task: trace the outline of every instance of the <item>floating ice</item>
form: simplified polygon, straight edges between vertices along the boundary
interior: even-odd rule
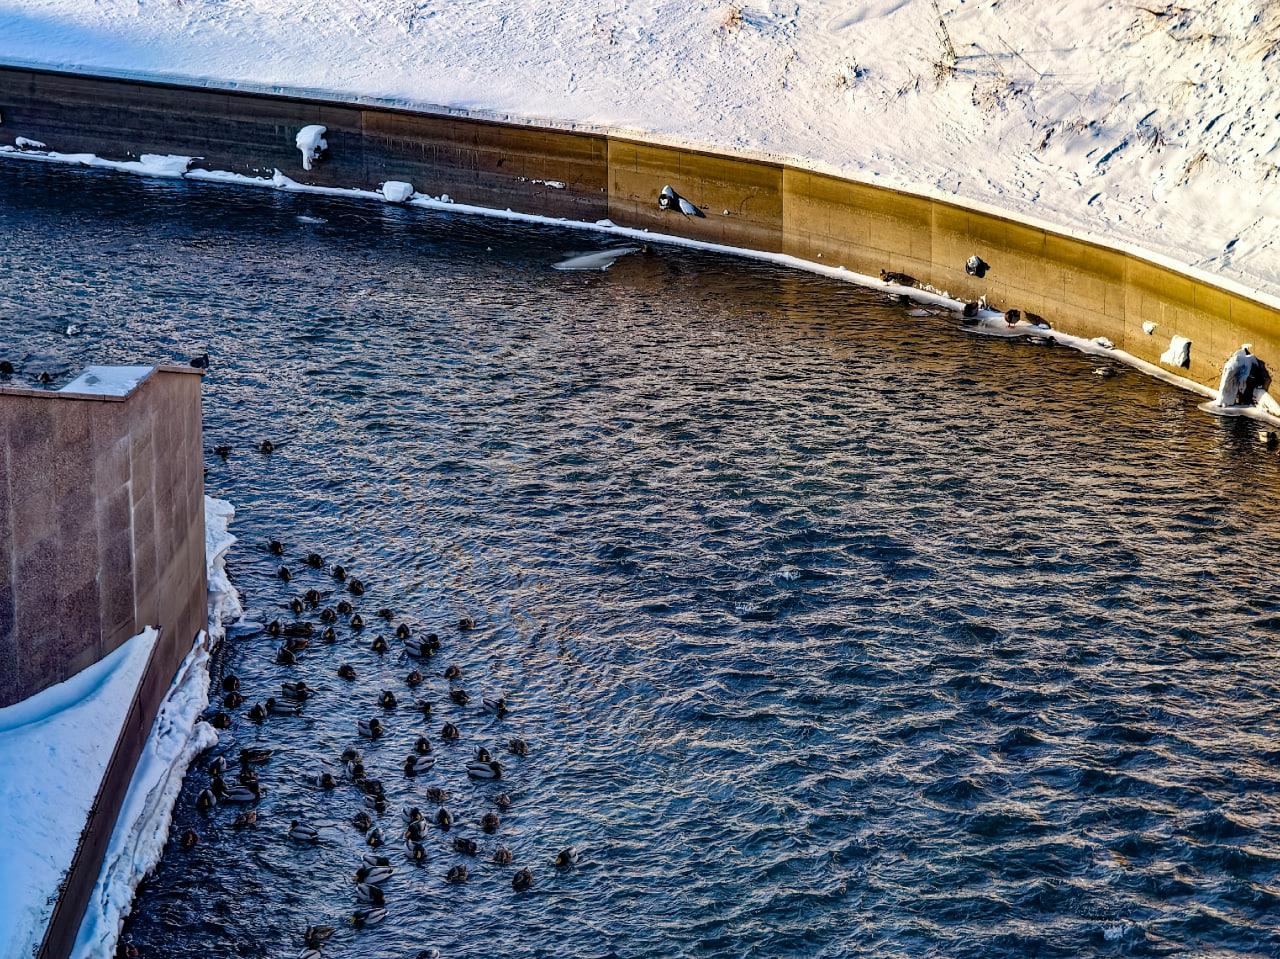
[[[327,130],[325,126],[319,125],[309,125],[302,128],[297,134],[295,140],[296,145],[302,156],[303,170],[311,171],[313,161],[319,159],[328,146],[325,137]]]
[[[1190,357],[1191,341],[1187,338],[1176,335],[1171,338],[1168,349],[1161,355],[1160,362],[1170,366],[1182,368],[1190,368]]]
[[[383,196],[388,202],[399,203],[407,201],[415,192],[412,183],[400,181],[387,181],[382,186],[381,191]]]
[[[625,246],[577,255],[555,264],[554,269],[564,271],[587,271],[596,270],[603,271],[608,269],[621,257],[641,250],[640,246]]]

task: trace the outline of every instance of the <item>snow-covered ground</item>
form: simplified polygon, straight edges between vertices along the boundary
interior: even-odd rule
[[[359,0],[341,5],[319,0],[14,0],[0,9],[0,60],[288,88],[641,131],[673,139],[793,158],[889,184],[953,193],[1073,229],[1112,237],[1280,294],[1280,16],[1280,5],[1264,0],[1188,0],[1139,4],[1027,0],[587,0],[576,5],[535,0]]]
[[[0,711],[0,815],[6,826],[0,833],[0,957],[26,959],[40,943],[116,740],[102,732],[120,729],[157,640],[157,632],[150,628],[70,679]],[[225,575],[225,552],[236,540],[227,530],[235,511],[228,502],[206,497],[206,556],[209,584],[209,635],[200,634],[162,704],[125,799],[74,952],[77,957],[110,956],[138,883],[160,858],[168,832],[174,802],[189,762],[218,737],[200,717],[208,703],[210,646],[241,613],[238,594]]]
[[[40,943],[57,900],[60,884],[77,848],[80,835],[115,746],[116,737],[102,732],[121,729],[159,634],[150,627],[86,670],[17,704],[0,710],[0,815],[5,825],[0,831],[0,955],[12,959],[31,956]]]
[[[188,766],[197,755],[217,742],[217,732],[200,718],[209,701],[209,662],[211,649],[224,637],[226,628],[243,614],[238,593],[226,577],[225,554],[237,539],[227,531],[235,509],[225,500],[205,497],[206,556],[209,594],[208,635],[202,634],[180,668],[172,686],[160,708],[122,807],[94,890],[90,898],[74,952],[75,957],[113,956],[122,924],[129,913],[137,885],[159,861],[168,836],[173,810]]]

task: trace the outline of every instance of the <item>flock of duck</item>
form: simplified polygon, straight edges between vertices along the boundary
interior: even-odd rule
[[[448,806],[451,794],[439,783],[422,787],[423,807],[407,805],[391,816],[382,779],[371,770],[359,745],[345,747],[333,766],[307,776],[311,788],[353,800],[349,824],[361,834],[368,849],[354,867],[352,890],[354,908],[349,921],[357,928],[369,928],[387,919],[385,886],[396,872],[400,849],[407,864],[423,867],[430,861],[426,841],[432,829],[448,835],[458,823]],[[375,714],[356,720],[353,743],[385,745],[399,734],[391,716],[410,709],[423,732],[404,734],[405,756],[395,773],[415,780],[435,771],[437,754],[430,735],[433,718],[433,703],[418,696],[442,647],[439,636],[401,623],[394,628],[395,641],[412,667],[403,680],[405,690],[383,689],[371,707]],[[365,592],[364,584],[340,565],[331,565],[314,551],[305,556],[304,567],[332,578],[334,588],[323,591],[311,587],[286,603],[293,616],[273,620],[260,630],[280,640],[275,662],[292,667],[308,651],[337,646],[339,628],[358,641],[368,625],[356,605]],[[223,807],[235,807],[234,828],[256,827],[262,786],[259,769],[270,764],[275,750],[257,745],[240,749],[237,764],[220,755],[207,764],[211,783],[199,793],[195,803],[201,812],[213,816]],[[243,709],[243,719],[255,724],[301,715],[318,691],[302,680],[281,682],[279,692],[250,702],[238,676],[228,672],[221,680],[221,705],[208,718],[217,729],[231,728],[233,711]],[[505,764],[484,745],[477,745],[464,769],[472,781],[495,783],[504,780]],[[448,846],[457,858],[444,875],[448,883],[466,883],[471,876],[467,862],[481,855],[476,839],[456,834]],[[507,792],[494,790],[486,796],[492,807],[479,816],[476,826],[484,836],[501,836],[502,814],[514,801]],[[346,826],[291,820],[287,839],[302,846],[320,845],[324,831]],[[446,682],[450,701],[462,710],[471,707],[472,697],[462,685],[462,669],[450,664],[437,675]],[[301,959],[320,959],[322,947],[336,928],[313,924],[304,930]],[[482,696],[474,708],[494,721],[506,721],[510,711],[505,696]],[[444,721],[435,728],[440,743],[455,749],[464,735],[456,723]],[[526,865],[513,872],[510,885],[517,894],[533,888],[535,881],[533,870]],[[525,740],[511,736],[501,746],[510,762],[524,759],[530,751]],[[500,841],[491,851],[490,861],[501,868],[514,865],[514,853]],[[570,869],[579,859],[575,848],[561,849],[553,863],[558,869]],[[391,652],[392,646],[380,632],[367,642],[369,650],[382,656]],[[353,683],[359,674],[353,663],[343,662],[335,670],[339,679]],[[198,844],[200,835],[189,828],[179,840],[184,849]],[[276,573],[282,585],[291,583],[295,575],[288,565],[280,565]],[[397,616],[385,607],[372,615],[390,626]],[[282,559],[285,545],[272,539],[267,550]],[[456,623],[460,631],[475,629],[475,621],[466,616]],[[431,949],[419,953],[419,959],[439,955]],[[240,635],[259,635],[255,628]]]

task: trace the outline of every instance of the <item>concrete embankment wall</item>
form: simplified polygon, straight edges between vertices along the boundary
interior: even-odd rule
[[[1174,333],[1192,340],[1190,378],[1215,386],[1223,359],[1247,340],[1267,363],[1280,364],[1280,310],[1130,253],[961,205],[814,172],[791,165],[662,146],[604,132],[584,132],[310,98],[0,67],[0,144],[27,136],[61,152],[90,152],[117,160],[145,153],[197,154],[199,167],[269,175],[274,168],[301,182],[330,186],[373,188],[388,179],[407,180],[429,195],[448,194],[458,202],[580,220],[612,219],[616,224],[791,255],[875,276],[883,269],[904,272],[962,299],[986,294],[993,306],[1037,312],[1068,333],[1108,337],[1115,345],[1156,364]],[[294,134],[308,123],[326,125],[329,154],[309,172],[302,169]],[[668,184],[705,210],[705,220],[658,210],[657,193]],[[976,252],[994,267],[981,282],[965,274],[964,262]],[[1158,326],[1153,336],[1142,331],[1148,321]]]
[[[169,683],[207,619],[200,375],[192,369],[157,367],[126,396],[103,396],[0,387],[0,706],[8,705],[79,672],[149,626],[160,626],[160,636],[116,742],[47,930],[40,956],[49,959],[68,956],[135,767]],[[87,736],[117,735],[115,730],[84,730]]]

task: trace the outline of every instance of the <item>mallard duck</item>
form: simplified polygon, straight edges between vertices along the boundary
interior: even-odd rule
[[[295,682],[285,682],[281,684],[282,694],[287,698],[301,703],[306,700],[314,693],[303,680]]]
[[[312,777],[311,782],[318,788],[326,790],[331,790],[336,788],[337,784],[336,778],[332,772],[326,770],[319,773]]]
[[[429,741],[425,736],[419,735],[415,741],[414,750],[418,755],[428,755],[433,751]]]
[[[474,619],[469,616],[462,616],[457,623],[457,628],[460,630],[465,631],[474,629],[476,624]]]
[[[337,612],[342,615],[350,615],[354,610],[354,606],[347,600],[342,598],[336,605]]]
[[[380,794],[375,794],[371,795],[365,795],[364,800],[366,805],[374,809],[376,813],[380,815],[385,813],[387,809],[387,803],[384,795]]]
[[[488,812],[483,815],[480,823],[482,831],[486,834],[491,835],[497,832],[500,826],[500,818],[496,813]]]
[[[240,761],[241,765],[252,764],[261,764],[270,760],[273,754],[273,749],[266,747],[248,747],[240,749]]]
[[[384,921],[387,915],[387,909],[380,907],[357,909],[352,915],[352,924],[357,928],[366,928],[374,926]]]
[[[337,674],[339,677],[347,680],[355,680],[357,676],[355,668],[349,664],[343,664],[338,667]]]
[[[319,841],[319,835],[318,830],[308,824],[302,823],[297,820],[292,820],[288,834],[288,838],[296,842],[307,843],[315,843]]]
[[[402,822],[406,824],[422,821],[426,818],[421,810],[417,807],[404,806],[401,811]]]
[[[289,666],[296,665],[297,658],[294,652],[287,645],[279,648],[276,657],[276,663],[280,665]]]
[[[364,621],[358,612],[350,618],[350,628],[357,631],[364,629]]]
[[[453,823],[453,817],[446,808],[439,809],[435,818],[436,825],[443,831],[448,831],[451,827]]]
[[[514,875],[512,881],[512,887],[515,892],[523,892],[529,890],[534,884],[532,871],[527,868],[523,868]]]
[[[225,730],[230,728],[231,724],[231,718],[226,712],[220,711],[215,711],[207,720],[208,724],[215,729],[220,730]]]
[[[182,835],[180,841],[181,848],[185,850],[189,850],[195,847],[199,841],[199,836],[194,830],[189,828]]]
[[[279,579],[285,582],[291,581],[292,575],[288,567],[283,565],[278,568],[277,575]]]
[[[455,688],[450,691],[450,698],[457,706],[466,706],[470,700],[469,696],[463,689]]]
[[[279,556],[284,554],[285,548],[282,542],[278,540],[273,539],[268,542],[268,551],[273,555]]]
[[[447,791],[440,787],[433,786],[426,789],[425,795],[429,802],[437,805],[441,805],[447,801],[449,797]]]
[[[365,811],[359,811],[353,817],[352,822],[355,828],[363,833],[366,833],[373,828],[373,823],[371,817]]]
[[[389,880],[395,871],[388,865],[370,866],[366,865],[357,869],[355,876],[355,883],[367,883],[373,885],[380,885]]]
[[[385,902],[385,896],[381,888],[370,883],[358,882],[355,888],[357,898],[362,901],[377,906],[382,906]]]
[[[304,610],[303,602],[295,597],[290,601],[288,609],[295,615],[300,615]]]
[[[394,613],[392,609],[384,607],[379,609],[376,614],[376,615],[385,620],[389,621],[394,618]]]
[[[225,709],[235,709],[240,707],[244,701],[244,696],[238,691],[233,690],[225,694],[222,702]]]
[[[494,805],[501,809],[505,810],[510,808],[512,804],[512,801],[509,795],[505,792],[501,792],[493,797],[493,801]]]
[[[358,734],[365,738],[372,739],[379,739],[383,734],[384,730],[381,721],[376,717],[368,719],[362,719],[357,721]]]
[[[403,624],[398,625],[395,631],[395,634],[398,639],[403,640],[410,637],[410,629],[407,624]]]
[[[422,842],[413,840],[407,838],[405,844],[406,852],[413,861],[420,864],[426,861],[426,850]]]
[[[457,726],[446,721],[441,728],[441,739],[448,741],[457,741],[460,737],[460,732]]]
[[[488,763],[492,761],[492,757],[488,750],[485,747],[481,746],[476,748],[473,759],[474,758],[477,762]]]
[[[331,607],[326,607],[320,612],[319,617],[321,621],[328,624],[336,622],[337,618],[337,612]]]
[[[405,683],[412,689],[416,688],[424,682],[424,676],[419,670],[415,669],[406,675]]]
[[[225,794],[221,797],[223,802],[234,804],[244,804],[256,802],[260,799],[260,790],[257,786],[237,785],[226,789]]]
[[[389,690],[382,690],[379,699],[380,706],[385,709],[394,709],[397,705],[397,701],[393,692]]]
[[[410,755],[405,759],[403,767],[405,775],[411,777],[423,774],[429,771],[435,765],[435,760],[433,756],[427,755]]]
[[[303,938],[304,944],[313,949],[319,949],[323,943],[329,939],[335,931],[334,927],[326,925],[311,925],[306,928]]]
[[[446,880],[451,883],[458,884],[466,883],[470,877],[467,868],[464,864],[458,864],[447,871],[446,876]]]
[[[456,837],[452,843],[454,851],[462,855],[475,856],[478,850],[477,844],[473,839],[461,837]]]
[[[337,643],[337,637],[336,632],[333,626],[328,626],[321,632],[321,640],[323,643],[331,645]]]
[[[266,702],[266,707],[268,712],[274,715],[285,716],[299,716],[302,710],[302,703],[293,701],[278,700],[273,697],[269,697]]]
[[[363,865],[370,867],[386,867],[391,865],[389,858],[371,851],[367,851],[362,854],[361,859]]]
[[[364,584],[358,579],[352,578],[347,581],[347,590],[353,595],[359,596],[364,594],[365,590]]]
[[[509,865],[513,860],[513,855],[510,849],[504,846],[499,846],[495,848],[492,859],[495,864],[500,865]]]
[[[495,698],[482,698],[482,707],[484,712],[498,716],[500,718],[505,716],[508,712],[507,702],[504,696]]]
[[[333,566],[331,571],[332,575],[336,580],[343,581],[347,578],[347,571],[342,565],[338,564]]]
[[[426,823],[424,819],[407,823],[404,833],[405,838],[411,841],[420,841],[425,838],[426,830]]]
[[[500,764],[496,761],[484,762],[473,760],[467,763],[467,773],[469,777],[481,780],[496,780],[501,779],[503,770]]]
[[[359,758],[346,761],[344,768],[347,775],[351,780],[359,782],[364,780],[365,774],[365,768],[362,761]]]
[[[260,723],[266,720],[267,716],[267,711],[265,706],[261,703],[257,703],[247,712],[247,718],[254,722]]]
[[[513,754],[519,757],[525,757],[528,753],[528,748],[527,744],[523,739],[517,738],[512,738],[508,743],[508,750]]]
[[[430,719],[431,717],[433,708],[431,702],[420,700],[415,703],[415,709],[420,712],[424,719]]]
[[[322,594],[317,590],[313,588],[309,588],[303,595],[303,601],[309,607],[314,608],[318,606],[322,598]]]
[[[384,835],[380,827],[374,826],[366,833],[365,838],[366,843],[372,848],[377,848],[385,844],[385,840]]]
[[[238,691],[241,687],[241,683],[239,677],[233,673],[229,673],[222,678],[222,688],[225,692]]]
[[[232,824],[234,828],[240,829],[250,827],[256,825],[258,818],[257,810],[247,810],[237,814]]]
[[[371,650],[376,653],[383,654],[388,651],[388,646],[384,637],[378,634],[371,643]]]
[[[204,788],[198,795],[196,803],[198,809],[202,811],[209,811],[216,807],[217,803],[217,799],[213,791],[208,788]]]
[[[227,763],[225,757],[221,756],[217,756],[208,764],[207,771],[214,776],[220,776],[224,774],[227,768]]]
[[[410,637],[403,640],[405,652],[408,656],[415,658],[429,658],[433,655],[433,651],[425,641]]]
[[[459,666],[455,664],[451,664],[444,669],[443,677],[451,681],[454,681],[461,678],[462,672]]]
[[[564,869],[574,866],[578,861],[579,855],[577,851],[574,847],[566,847],[559,852],[556,857],[555,862],[556,867]]]
[[[315,552],[309,552],[305,561],[308,566],[319,569],[324,567],[325,563],[323,556]]]

